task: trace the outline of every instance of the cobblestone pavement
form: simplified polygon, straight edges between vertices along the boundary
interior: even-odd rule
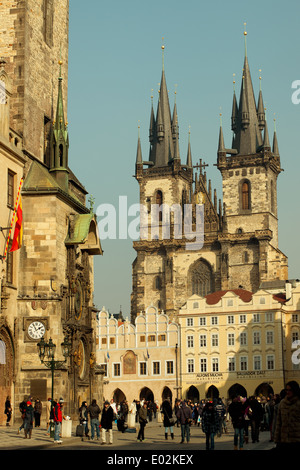
[[[150,452],[157,451],[174,453],[174,451],[182,453],[191,452],[197,452],[205,449],[205,436],[200,427],[196,426],[191,426],[191,439],[189,443],[180,444],[181,439],[180,428],[175,426],[174,429],[174,440],[169,436],[165,441],[164,428],[161,423],[153,422],[149,422],[145,429],[145,441],[141,442],[137,441],[138,425],[136,433],[121,433],[115,427],[113,430],[113,445],[101,445],[101,440],[83,440],[75,435],[75,425],[73,425],[72,436],[68,437],[62,438],[63,442],[59,444],[54,443],[52,438],[47,434],[45,428],[34,428],[32,434],[32,438],[24,439],[24,431],[18,434],[18,425],[0,427],[0,451],[25,450],[97,450],[109,452],[113,456],[116,452],[131,451],[136,451],[138,454],[141,450]],[[244,444],[244,450],[256,451],[261,450],[270,450],[275,447],[273,442],[269,442],[270,436],[269,432],[261,432],[259,442],[253,444],[250,439],[248,444]],[[230,424],[228,427],[228,434],[224,434],[220,437],[215,436],[215,450],[233,450],[233,430]]]

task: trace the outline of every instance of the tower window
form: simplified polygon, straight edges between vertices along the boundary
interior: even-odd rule
[[[161,191],[159,189],[156,193],[156,200],[155,198],[156,203],[158,206],[162,206],[163,202],[163,195]],[[163,221],[162,220],[162,207],[160,211],[159,209],[159,222]]]
[[[195,294],[203,297],[213,291],[213,274],[211,268],[208,263],[203,260],[199,260],[192,268],[189,274],[190,281],[189,282],[191,286],[192,290],[191,295]]]
[[[242,209],[245,210],[249,210],[250,208],[250,184],[248,181],[244,181],[242,184]]]

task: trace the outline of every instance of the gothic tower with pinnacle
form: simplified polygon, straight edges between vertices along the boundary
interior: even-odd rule
[[[182,163],[179,147],[179,132],[176,100],[171,114],[165,75],[164,60],[156,114],[151,106],[149,135],[150,147],[148,160],[143,159],[140,135],[138,139],[135,176],[140,188],[140,203],[145,209],[141,222],[141,236],[133,245],[137,255],[132,268],[132,278],[131,315],[133,319],[151,304],[172,317],[193,293],[202,296],[221,290],[245,289],[256,293],[263,281],[284,280],[288,277],[287,258],[278,247],[277,178],[281,170],[276,131],[274,135],[272,148],[270,143],[261,87],[256,105],[247,56],[245,32],[245,54],[239,103],[234,92],[232,114],[233,141],[230,149],[225,147],[222,125],[220,126],[217,156],[217,166],[222,175],[223,189],[223,201],[217,197],[216,190],[212,190],[211,180],[207,181],[204,161],[193,166],[190,135],[186,161]],[[163,232],[164,222],[163,209],[158,218],[153,216],[154,209],[166,205],[180,207],[183,221],[190,207],[192,212],[192,230],[195,235],[200,229],[197,220],[197,210],[201,207],[203,238],[196,250],[190,243],[191,237],[183,229],[181,237],[175,237],[178,221],[172,212],[168,220],[170,229],[166,237]]]

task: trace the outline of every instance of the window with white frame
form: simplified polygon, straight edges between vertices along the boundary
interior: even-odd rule
[[[267,355],[266,360],[267,371],[268,370],[274,370],[275,368],[275,360],[274,355]]]
[[[227,323],[230,324],[234,324],[234,315],[228,315],[227,318]]]
[[[266,333],[266,343],[269,344],[274,344],[274,331],[272,330],[267,330]]]
[[[207,372],[207,358],[200,358],[200,372]]]
[[[203,334],[201,335],[200,336],[200,341],[199,346],[202,347],[206,347],[207,345],[207,336]]]
[[[160,375],[160,362],[158,361],[153,361],[152,368],[153,366],[153,375]]]
[[[139,375],[143,375],[141,376],[147,375],[147,363],[145,362],[140,362],[139,365]]]
[[[234,333],[228,333],[227,342],[228,346],[234,346]]]
[[[298,323],[299,320],[297,319],[299,318],[298,315],[299,314],[292,314],[292,322],[294,323]]]
[[[261,356],[257,355],[256,354],[253,358],[253,366],[254,370],[261,370]]]
[[[194,325],[194,319],[191,317],[190,317],[186,319],[187,321],[187,326],[191,327],[192,326]]]
[[[235,357],[229,357],[228,360],[228,371],[231,372],[235,371]]]
[[[247,332],[241,332],[240,335],[240,345],[246,346],[247,344]]]
[[[212,318],[211,316],[211,325],[218,325],[218,318],[217,316],[213,316]]]
[[[253,322],[256,323],[260,323],[260,314],[258,313],[254,313],[253,316]]]
[[[261,343],[261,338],[260,331],[254,331],[253,334],[253,344],[256,345],[260,345]]]
[[[200,317],[199,320],[199,325],[202,326],[206,326],[206,317]]]
[[[212,347],[218,347],[219,345],[219,335],[215,333],[211,335],[211,343]]]
[[[241,356],[240,359],[240,370],[243,371],[247,371],[248,369],[248,360],[247,356]]]
[[[214,372],[218,372],[219,370],[219,359],[217,358],[212,358],[212,371]]]
[[[194,348],[194,336],[192,335],[188,335],[187,338],[187,347],[190,348]]]
[[[245,324],[247,322],[247,318],[246,314],[242,314],[239,316],[239,320],[240,324]]]
[[[121,375],[121,364],[119,363],[114,363],[113,366],[113,376],[116,377]]]
[[[187,361],[187,372],[190,373],[194,373],[194,360],[193,358],[189,358]]]
[[[273,322],[274,320],[274,313],[272,312],[266,312],[265,316],[266,322]]]
[[[166,373],[167,375],[174,374],[174,361],[172,360],[167,360],[166,363]]]

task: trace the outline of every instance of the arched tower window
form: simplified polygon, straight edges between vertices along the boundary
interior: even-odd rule
[[[191,287],[191,295],[195,294],[203,297],[210,293],[214,291],[213,273],[211,268],[209,264],[204,260],[200,260],[191,267],[189,275],[189,283]]]
[[[245,210],[249,210],[250,208],[250,184],[248,181],[244,181],[242,184],[242,189],[241,187],[242,195],[242,209]]]
[[[159,189],[156,193],[156,196],[155,201],[158,206],[161,206],[163,203],[163,195],[161,191]],[[162,219],[162,210],[160,210],[159,213],[159,220],[161,223]]]

